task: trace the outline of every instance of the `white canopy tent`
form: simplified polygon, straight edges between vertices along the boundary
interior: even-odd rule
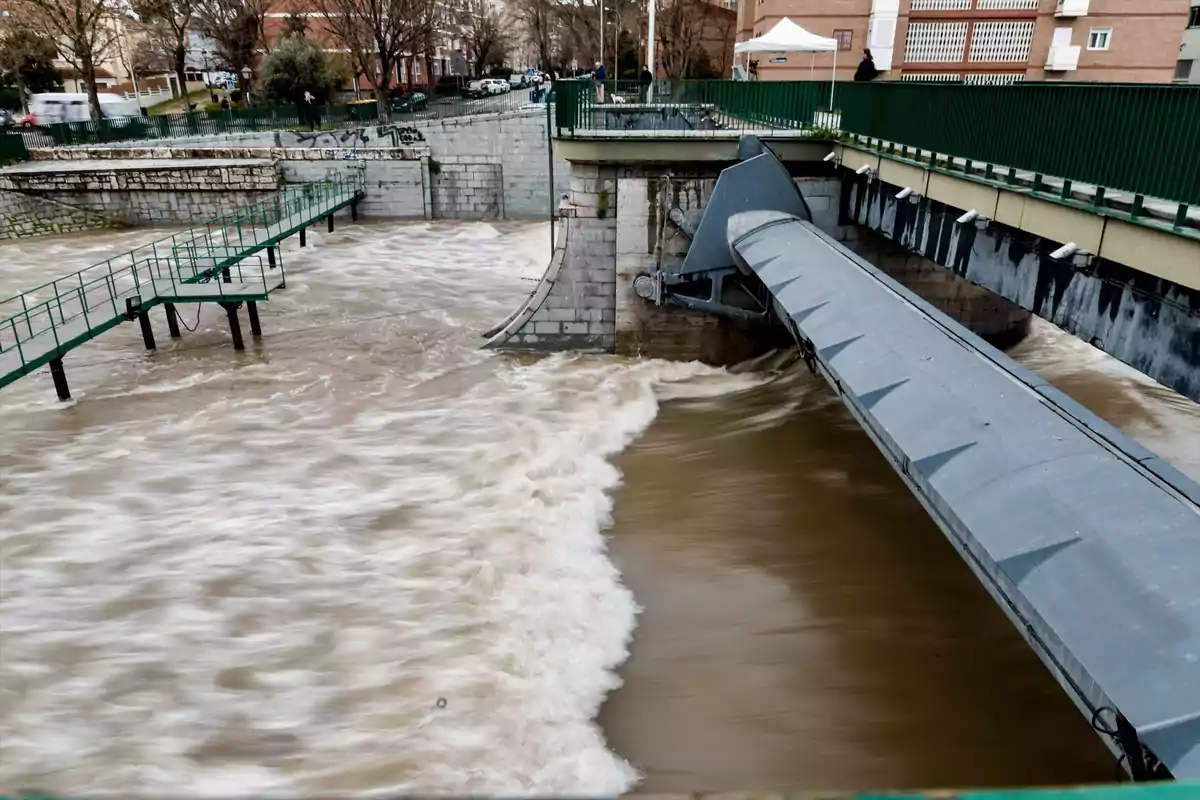
[[[838,41],[832,38],[821,37],[808,31],[785,17],[769,31],[761,36],[736,44],[734,53],[811,52],[815,63],[815,52],[833,52],[833,71],[831,75],[831,90],[830,105],[831,111],[833,106],[833,84],[836,80]]]

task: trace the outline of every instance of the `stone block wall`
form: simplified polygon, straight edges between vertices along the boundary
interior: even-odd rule
[[[452,159],[459,158],[498,164],[501,173],[504,216],[510,219],[545,219],[549,216],[552,202],[557,205],[558,199],[570,190],[571,166],[561,158],[554,159],[555,187],[551,192],[547,122],[544,110],[496,114],[412,123],[421,132],[433,158],[443,163],[453,163]]]
[[[128,158],[153,157],[229,157],[295,160],[297,151],[311,152],[313,160],[391,160],[412,158],[399,151],[419,151],[442,164],[465,163],[498,165],[500,185],[500,216],[511,219],[546,219],[560,198],[570,190],[570,164],[561,158],[554,158],[554,189],[550,185],[550,153],[545,110],[529,110],[437,120],[423,120],[384,125],[368,125],[343,131],[310,132],[279,131],[187,137],[149,145],[120,143],[83,148],[43,148],[31,154],[34,159],[69,159],[89,151],[92,157]],[[410,198],[398,196],[413,189],[401,178],[392,196],[370,207],[386,213],[391,206],[404,211],[396,216],[426,216],[411,213]],[[452,218],[472,218],[461,205],[446,206]],[[436,215],[429,190],[431,176],[426,172],[424,191],[432,215]],[[485,216],[494,213],[490,205],[480,210]],[[368,167],[368,181],[375,164]]]
[[[77,208],[43,196],[29,195],[18,192],[0,190],[0,240],[42,236],[118,227],[119,223],[102,215],[83,208]]]
[[[256,161],[243,164],[215,163],[209,166],[182,165],[178,168],[149,165],[144,169],[108,168],[98,165],[96,169],[11,173],[0,179],[0,190],[9,189],[49,200],[61,205],[97,214],[125,224],[193,224],[250,204],[278,190],[278,172],[271,162]]]
[[[418,156],[413,159],[294,159],[280,160],[279,165],[285,183],[304,183],[324,180],[353,172],[362,173],[364,194],[357,211],[365,218],[429,219],[430,198],[427,172],[425,162]],[[348,215],[350,210],[343,210],[338,216]]]
[[[617,181],[615,168],[579,164],[573,166],[569,206],[564,206],[555,253],[544,277],[526,305],[511,318],[505,329],[489,346],[558,350],[577,350],[612,353],[615,339],[615,262],[618,225],[617,212]]]
[[[506,218],[502,165],[497,161],[486,161],[456,156],[447,156],[440,160],[435,159],[436,167],[430,164],[432,215],[433,219],[463,219],[490,220]]]

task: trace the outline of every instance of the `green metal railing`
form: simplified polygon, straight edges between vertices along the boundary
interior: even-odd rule
[[[709,130],[714,132],[771,129],[805,130],[829,125],[827,110],[831,90],[828,82],[657,81],[647,86],[634,81],[607,81],[601,86],[589,81],[561,81],[556,88],[555,124],[561,131],[630,130]]]
[[[28,151],[23,138],[18,134],[0,133],[0,166],[23,161],[28,158]]]
[[[833,132],[867,138],[892,149],[950,156],[1002,176],[1009,169],[1193,205],[1200,205],[1200,86],[1185,85],[1029,83],[1004,86],[896,82],[838,83],[831,112],[829,82],[674,81],[657,85],[652,105],[664,113],[675,113],[694,130],[730,132],[770,129],[808,130],[818,137]],[[620,83],[611,85],[617,101],[598,104],[595,86],[585,82],[561,82],[554,121],[561,137],[622,128],[637,130],[636,113]]]
[[[266,131],[326,129],[377,123],[377,107],[370,103],[351,103],[316,107],[301,114],[297,106],[260,107],[180,113],[148,117],[133,117],[57,123],[25,131],[23,135],[28,146],[80,145]],[[449,118],[518,110],[531,105],[530,89],[515,89],[502,94],[478,98],[431,98],[418,108],[403,111],[389,110],[389,120],[396,124],[431,119]]]
[[[996,165],[1191,204],[1200,204],[1200,86],[1075,84],[1040,83],[987,86],[890,82],[847,85],[838,89],[842,131],[987,165]]]
[[[320,183],[292,186],[273,196],[36,287],[0,303],[0,388],[125,320],[127,299],[137,297],[144,309],[182,294],[186,286],[211,281],[212,290],[204,296],[219,299],[235,288],[240,296],[260,293],[264,298],[270,289],[267,271],[259,257],[249,266],[242,262],[352,201],[362,192],[362,176],[357,170],[341,178]]]

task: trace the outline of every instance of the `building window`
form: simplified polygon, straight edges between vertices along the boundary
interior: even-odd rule
[[[1002,22],[977,22],[974,26],[971,40],[970,62],[1027,62],[1036,23],[1032,21],[1004,21]]]
[[[1176,69],[1174,79],[1178,81],[1186,81],[1190,80],[1192,70],[1195,61],[1182,59],[1177,61]]]
[[[1110,43],[1112,32],[1112,28],[1091,28],[1089,35],[1087,49],[1093,51],[1105,51],[1109,50]]]
[[[1200,6],[1191,6],[1188,24],[1188,28],[1195,28],[1200,27]]]
[[[908,27],[904,61],[914,63],[950,63],[963,61],[966,43],[968,22],[911,22]]]
[[[852,44],[853,34],[852,30],[842,29],[838,29],[833,31],[833,38],[838,42],[838,50],[843,51],[848,51],[852,49]]]
[[[1023,82],[1025,79],[1025,73],[978,73],[967,75],[964,82],[970,85],[1009,85],[1014,83]]]

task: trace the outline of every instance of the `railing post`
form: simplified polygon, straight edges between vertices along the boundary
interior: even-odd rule
[[[19,357],[23,366],[26,363],[23,354],[23,349],[21,346],[21,341],[15,325],[15,317],[10,318],[10,325],[12,329],[18,352]]]
[[[21,296],[22,305],[22,309],[26,319],[27,327],[30,337],[34,336],[33,332],[25,295],[23,293]]]
[[[51,328],[52,333],[53,333],[56,346],[56,351],[62,346],[58,336],[57,329],[55,325],[49,303],[46,303],[47,313]]]
[[[60,322],[65,325],[65,315],[63,310],[61,296],[57,289],[57,281],[51,281],[51,287],[55,294],[55,298],[60,314]]]

